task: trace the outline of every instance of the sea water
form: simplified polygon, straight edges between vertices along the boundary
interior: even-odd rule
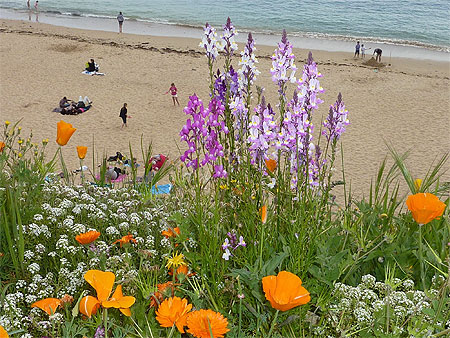
[[[200,27],[206,22],[218,28],[225,23],[227,17],[230,16],[235,26],[242,30],[272,34],[278,34],[284,29],[292,35],[342,40],[354,40],[358,39],[375,42],[417,46],[444,51],[450,51],[450,36],[449,17],[450,1],[446,0],[288,0],[279,1],[259,0],[173,0],[42,0],[38,2],[40,12],[50,12],[58,15],[115,18],[120,10],[127,20],[144,21],[167,24]],[[0,0],[0,8],[20,10],[26,9],[26,0]],[[32,9],[36,0],[31,0]]]

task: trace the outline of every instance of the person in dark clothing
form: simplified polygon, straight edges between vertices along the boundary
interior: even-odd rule
[[[360,53],[360,43],[358,40],[357,43],[355,47],[355,52],[354,57],[359,57]]]
[[[70,101],[72,101],[66,98],[68,97],[64,97],[60,100],[59,104],[60,108],[65,108],[69,106],[70,106],[69,100]]]
[[[376,60],[377,62],[381,62],[382,50],[380,48],[376,48],[374,51],[373,55],[377,54],[376,55]]]
[[[125,171],[117,167],[113,167],[115,168],[108,168],[105,174],[105,177],[109,180],[116,180],[121,174],[125,174]]]
[[[123,126],[127,127],[127,103],[124,103],[123,107],[121,108],[119,116],[122,118],[123,123],[121,128],[125,127]]]
[[[98,71],[98,66],[97,68],[94,60],[95,59],[90,59],[90,61],[88,63],[88,67],[85,69],[89,72],[94,72]]]

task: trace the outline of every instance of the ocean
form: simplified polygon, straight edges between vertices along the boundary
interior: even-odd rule
[[[207,22],[220,29],[229,15],[236,27],[241,30],[270,34],[279,34],[284,28],[291,35],[303,37],[314,37],[347,41],[356,39],[375,42],[423,47],[435,50],[450,51],[450,37],[449,16],[450,2],[446,0],[290,0],[279,1],[259,0],[177,0],[173,1],[153,0],[43,0],[39,2],[39,11],[70,16],[115,18],[121,10],[127,20],[144,21],[163,24],[199,27]],[[26,9],[26,0],[0,0],[0,8],[19,10]],[[35,0],[31,0],[32,8]]]

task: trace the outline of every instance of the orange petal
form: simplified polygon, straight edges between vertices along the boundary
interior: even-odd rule
[[[0,338],[9,338],[9,336],[6,330],[0,325]],[[0,148],[0,153],[1,151],[1,146]]]
[[[95,314],[100,306],[100,303],[97,298],[96,298],[92,296],[84,296],[80,302],[80,304],[79,308],[80,312],[90,318],[91,318],[91,316]]]
[[[120,308],[119,310],[126,316],[130,317],[131,315],[131,310],[128,308]]]
[[[84,276],[85,280],[96,290],[98,300],[101,302],[108,300],[112,290],[114,284],[115,278],[114,273],[110,272],[105,272],[98,270],[88,270]]]
[[[51,315],[55,313],[58,306],[62,305],[62,303],[60,299],[54,298],[47,298],[36,302],[31,305],[32,308],[37,307],[41,309],[47,313],[49,315]]]
[[[261,216],[261,220],[263,224],[265,224],[267,220],[267,206],[265,205],[263,206],[262,206],[260,210]]]
[[[76,130],[76,128],[73,128],[72,125],[61,120],[61,121],[57,123],[57,137],[56,142],[61,146],[65,146],[73,134]]]
[[[77,146],[77,150],[78,156],[80,159],[84,159],[86,155],[87,151],[88,148],[85,146]]]

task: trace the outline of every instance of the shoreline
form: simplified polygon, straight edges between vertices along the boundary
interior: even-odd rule
[[[117,32],[118,28],[115,18],[67,15],[44,12],[38,12],[23,10],[14,10],[1,8],[0,13],[0,19],[29,22],[37,22],[55,26],[107,32]],[[130,34],[157,37],[191,38],[200,40],[203,32],[201,28],[186,25],[155,23],[147,21],[131,19],[124,22],[124,34]],[[370,52],[377,48],[382,48],[384,60],[388,58],[406,58],[418,60],[428,60],[446,62],[450,62],[450,52],[430,49],[425,46],[418,46],[362,40],[368,49],[367,58],[372,57]],[[355,41],[335,39],[315,37],[288,35],[295,48],[316,50],[330,52],[345,52],[353,54]],[[280,39],[280,35],[273,33],[252,33],[256,46],[276,46]],[[244,30],[236,38],[237,43],[245,43],[247,34]]]

